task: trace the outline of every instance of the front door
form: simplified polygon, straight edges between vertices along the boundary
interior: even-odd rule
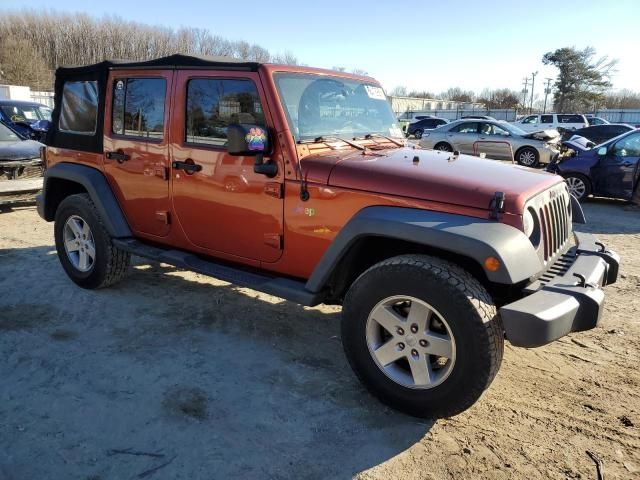
[[[474,154],[474,144],[478,139],[479,136],[478,131],[479,126],[478,122],[464,122],[450,130],[447,135],[448,141],[450,141],[454,149],[466,154]]]
[[[487,158],[513,160],[513,153],[511,145],[509,141],[509,133],[504,129],[494,124],[487,122],[479,122],[479,134],[476,149],[476,154],[485,153]]]
[[[213,72],[184,70],[177,73],[175,92],[176,115],[172,130],[173,153],[172,160],[176,166],[194,164],[196,169],[173,168],[171,174],[173,206],[181,226],[190,242],[211,252],[267,262],[275,262],[282,255],[283,213],[283,177],[281,164],[277,177],[271,178],[253,172],[254,156],[232,156],[227,153],[227,126],[232,123],[255,124],[274,130],[258,74],[253,72]],[[277,150],[277,142],[272,142]],[[279,155],[273,154],[276,161]]]
[[[170,230],[168,172],[169,161],[168,148],[168,131],[170,104],[169,94],[172,85],[173,71],[136,70],[124,70],[110,72],[104,127],[104,161],[105,173],[132,230],[138,234],[162,237],[167,235]]]
[[[592,169],[591,175],[594,182],[594,194],[612,197],[628,199],[632,197],[634,185],[637,181],[640,156],[640,132],[629,135],[617,141],[609,150]]]

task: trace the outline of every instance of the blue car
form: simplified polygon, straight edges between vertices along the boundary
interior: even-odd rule
[[[0,121],[14,130],[24,137],[30,139],[39,141],[43,141],[50,124],[52,109],[44,105],[35,102],[15,100],[0,99]]]
[[[547,167],[548,171],[561,175],[565,178],[570,191],[578,200],[582,200],[591,195],[629,200],[640,203],[640,192],[638,187],[640,171],[640,130],[635,129],[590,148],[593,144],[579,137],[573,140],[566,141],[562,144],[574,151],[575,155],[553,162]]]

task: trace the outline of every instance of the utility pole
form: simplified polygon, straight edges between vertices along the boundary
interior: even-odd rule
[[[543,113],[546,113],[547,99],[548,95],[552,92],[551,91],[550,85],[553,79],[549,78],[546,78],[546,86],[544,90],[545,95]]]
[[[532,73],[531,92],[530,108],[529,109],[531,114],[533,107],[534,91],[535,77],[538,73],[538,71]]]
[[[526,112],[526,100],[528,92],[529,77],[525,77],[523,80],[523,85],[524,87],[522,91],[523,95],[523,99],[522,104],[523,108]]]

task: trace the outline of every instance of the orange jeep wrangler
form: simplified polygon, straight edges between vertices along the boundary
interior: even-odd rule
[[[176,55],[143,62],[110,62],[56,70],[54,115],[44,154],[47,170],[37,209],[45,221],[55,221],[55,242],[61,266],[75,283],[88,290],[109,286],[124,277],[132,254],[191,270],[309,306],[322,303],[342,305],[342,342],[351,366],[364,385],[382,401],[409,414],[433,417],[454,415],[471,406],[494,379],[502,360],[504,339],[524,348],[544,345],[571,332],[595,328],[601,315],[604,295],[600,287],[617,281],[619,257],[590,235],[572,233],[572,221],[584,222],[582,211],[560,176],[469,156],[407,146],[381,86],[372,78],[313,68],[254,63],[229,59]]]

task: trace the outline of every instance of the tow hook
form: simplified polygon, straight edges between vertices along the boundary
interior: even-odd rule
[[[573,276],[579,279],[578,287],[589,288],[596,288],[596,286],[590,283],[587,283],[586,278],[585,276],[579,273],[574,273]]]

